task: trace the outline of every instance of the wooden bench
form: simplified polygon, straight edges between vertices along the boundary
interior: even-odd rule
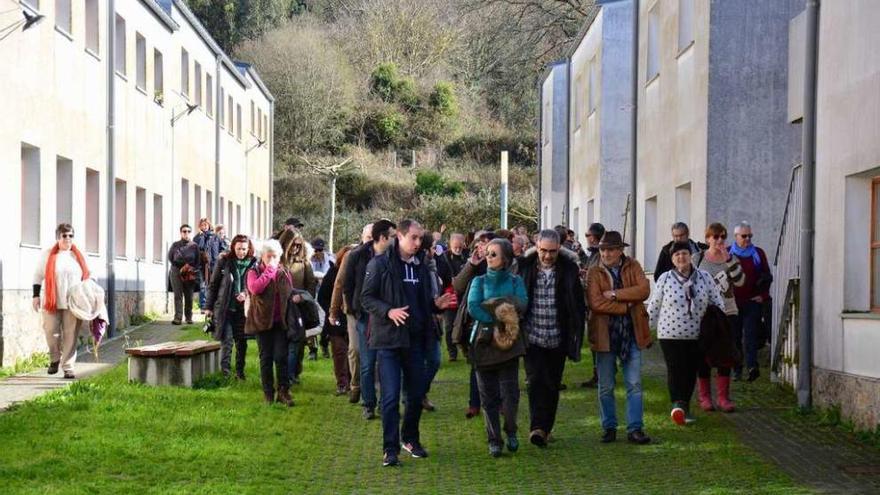
[[[144,383],[151,386],[172,385],[190,387],[203,376],[220,371],[220,355],[221,343],[212,341],[199,340],[195,341],[172,342],[129,348],[125,350],[128,357],[128,374],[130,382]]]

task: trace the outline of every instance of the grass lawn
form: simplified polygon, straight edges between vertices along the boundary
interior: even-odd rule
[[[430,394],[439,410],[422,415],[422,439],[431,456],[427,459],[412,459],[402,452],[402,468],[381,468],[381,422],[361,420],[361,409],[334,395],[330,359],[307,362],[301,385],[293,389],[295,408],[262,404],[255,343],[251,343],[246,382],[217,385],[216,381],[201,389],[153,388],[126,383],[126,365],[0,414],[0,493],[396,493],[806,493],[807,491],[739,442],[731,425],[719,415],[700,415],[696,426],[677,428],[668,419],[666,385],[654,377],[645,381],[646,431],[658,441],[654,445],[600,444],[596,392],[574,386],[587,378],[589,363],[568,364],[565,380],[570,388],[562,395],[554,442],[544,451],[527,443],[528,401],[524,390],[519,413],[521,449],[496,460],[489,457],[481,418],[465,420],[468,368],[464,362],[444,363]],[[201,337],[196,329],[187,331],[190,338]]]

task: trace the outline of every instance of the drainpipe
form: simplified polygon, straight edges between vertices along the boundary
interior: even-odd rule
[[[565,97],[566,113],[566,118],[563,126],[565,147],[565,203],[563,208],[564,216],[564,225],[573,230],[577,229],[577,226],[571,225],[571,201],[570,186],[571,188],[570,177],[571,172],[570,165],[570,136],[569,131],[571,115],[571,92],[572,70],[571,58],[569,57],[563,60],[566,65],[566,93]],[[554,98],[555,96],[555,87],[554,89]]]
[[[270,139],[269,147],[270,153],[269,188],[269,206],[268,210],[269,224],[269,231],[266,235],[270,236],[274,230],[274,168],[275,164],[274,143],[274,115],[275,105],[274,101],[270,101],[269,139]]]
[[[220,203],[220,120],[218,116],[218,106],[216,99],[220,98],[220,89],[222,69],[222,61],[220,53],[216,54],[216,70],[214,95],[215,101],[213,104],[214,109],[215,137],[215,176],[214,213],[214,217],[215,224],[219,217],[222,206]],[[226,231],[231,233],[231,227]],[[231,225],[227,220],[226,225]]]
[[[634,259],[637,253],[637,204],[638,200],[637,193],[637,152],[638,108],[639,84],[639,27],[640,5],[639,0],[633,0],[632,45],[632,59],[631,63],[632,89],[631,136],[631,189],[632,205],[631,212],[632,220],[631,225],[632,233],[630,237],[631,253]]]
[[[113,335],[116,329],[116,303],[115,264],[115,180],[116,176],[115,165],[115,34],[115,0],[108,0],[108,21],[107,64],[107,184],[107,232],[106,241],[107,299],[109,337]]]
[[[538,120],[537,128],[538,128],[536,147],[536,162],[538,173],[538,198],[537,202],[538,216],[538,223],[537,227],[539,231],[543,229],[543,198],[542,192],[543,184],[542,182],[543,168],[542,158],[543,134],[546,130],[543,127],[543,80],[539,77],[537,88],[537,92],[539,96],[539,100],[537,116]]]
[[[800,257],[799,263],[800,275],[799,297],[800,303],[798,344],[799,348],[797,391],[798,404],[800,408],[812,407],[813,320],[813,265],[815,226],[815,158],[818,46],[820,0],[808,0],[806,4],[804,99],[803,139],[803,164]]]

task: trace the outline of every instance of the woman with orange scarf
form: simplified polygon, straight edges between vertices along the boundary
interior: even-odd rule
[[[56,229],[56,244],[45,251],[36,269],[33,284],[33,306],[35,311],[43,310],[43,327],[50,355],[49,375],[57,373],[60,365],[66,379],[75,379],[73,365],[76,360],[76,339],[80,322],[67,307],[67,291],[73,285],[89,278],[89,270],[84,256],[73,243],[74,231],[70,224],[62,223]],[[41,306],[40,291],[45,281],[45,289]]]

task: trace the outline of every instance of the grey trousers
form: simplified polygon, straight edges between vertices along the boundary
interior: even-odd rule
[[[489,445],[502,445],[503,441],[501,434],[500,412],[503,408],[505,419],[503,431],[509,435],[517,434],[517,418],[520,395],[518,378],[519,362],[518,358],[500,368],[489,370],[476,369],[476,375],[482,406],[485,412],[485,423]]]
[[[66,372],[73,372],[73,368],[77,355],[77,336],[81,321],[76,318],[71,311],[63,309],[57,309],[55,313],[43,312],[43,327],[49,351],[51,362],[60,362],[61,369]]]
[[[349,340],[348,345],[347,355],[351,379],[350,382],[350,388],[353,390],[360,390],[360,365],[358,349],[359,336],[357,330],[357,319],[351,315],[347,315],[347,331]]]
[[[170,279],[172,288],[174,295],[174,321],[181,321],[185,315],[186,321],[192,321],[193,307],[193,294],[196,282],[188,282],[184,283],[180,278],[180,272],[179,268],[172,266],[170,270]]]

